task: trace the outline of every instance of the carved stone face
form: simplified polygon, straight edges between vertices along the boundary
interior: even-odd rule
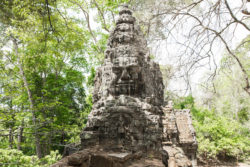
[[[138,63],[137,57],[128,57],[124,58],[124,57],[120,59],[119,63],[115,63],[117,64],[112,67],[112,70],[115,75],[114,84],[113,82],[114,87],[114,91],[113,91],[115,95],[122,95],[120,94],[129,95],[135,95],[137,94],[139,90],[139,86],[141,78],[141,68]]]
[[[128,45],[118,46],[114,51],[114,58],[112,64],[112,72],[114,75],[113,80],[111,85],[111,89],[110,89],[112,94],[117,96],[120,95],[138,95],[140,87],[141,82],[141,69],[139,56],[134,48]]]
[[[114,72],[116,76],[115,87],[115,95],[121,95],[119,94],[130,95],[136,95],[134,94],[138,93],[138,88],[139,86],[138,81],[140,73],[140,67],[138,66],[114,66],[113,68],[113,72]]]
[[[116,32],[115,33],[114,37],[115,41],[116,41],[120,43],[128,43],[132,41],[134,39],[133,32],[127,31],[129,32],[118,32],[120,31]]]
[[[135,18],[130,14],[128,13],[124,13],[122,14],[121,14],[116,23],[118,24],[122,23],[126,23],[133,24],[135,22]]]

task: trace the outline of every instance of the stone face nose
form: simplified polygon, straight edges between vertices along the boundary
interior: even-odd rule
[[[124,68],[122,72],[120,80],[124,81],[125,80],[129,80],[130,78],[130,76],[126,68]]]

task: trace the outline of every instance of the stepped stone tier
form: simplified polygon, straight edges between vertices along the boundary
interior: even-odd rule
[[[52,166],[110,167],[148,166],[157,167],[182,167],[195,166],[197,144],[194,131],[191,120],[190,114],[188,110],[173,110],[170,104],[164,107],[164,102],[163,93],[164,89],[163,80],[159,65],[151,60],[146,41],[130,10],[127,5],[123,5],[120,11],[116,26],[110,35],[105,53],[105,59],[103,65],[96,71],[95,84],[93,95],[93,108],[88,117],[88,122],[81,135],[81,142],[79,151],[75,149],[75,153],[71,154]],[[69,154],[74,150],[69,149],[65,151]]]

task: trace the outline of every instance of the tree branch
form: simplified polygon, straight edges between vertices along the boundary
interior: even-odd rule
[[[242,25],[249,31],[250,31],[250,28],[244,23],[236,18],[236,17],[233,13],[227,1],[228,0],[225,0],[225,3],[228,10],[231,16],[235,21],[236,22]]]
[[[109,32],[109,28],[108,30],[105,19],[104,14],[100,8],[98,4],[95,0],[93,0],[94,3],[98,10],[98,11],[102,18],[103,22],[103,28],[108,32]]]
[[[90,33],[99,52],[102,53],[102,52],[101,48],[97,45],[97,40],[94,34],[90,24],[90,20],[89,13],[85,10],[81,4],[74,0],[68,0],[72,3],[75,4],[80,8],[84,15],[87,22],[87,26]]]
[[[196,16],[192,15],[189,13],[178,13],[180,14],[187,15],[193,18],[197,21],[198,21],[201,26],[205,29],[213,32],[216,36],[217,38],[218,36],[224,45],[225,45],[226,49],[231,56],[235,59],[244,75],[245,85],[244,89],[248,94],[249,96],[250,94],[250,88],[249,79],[246,71],[238,57],[232,52],[224,38],[221,36],[221,32],[218,32],[215,30],[205,26],[203,24]]]

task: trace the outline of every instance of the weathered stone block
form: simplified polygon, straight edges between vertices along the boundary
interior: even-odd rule
[[[113,162],[112,160],[107,158],[107,157],[100,155],[92,155],[91,158],[90,162],[90,166],[88,167],[113,167]]]
[[[81,165],[84,159],[85,158],[81,157],[82,156],[78,154],[74,154],[68,158],[68,164],[70,165],[74,165],[72,166],[77,165]]]

